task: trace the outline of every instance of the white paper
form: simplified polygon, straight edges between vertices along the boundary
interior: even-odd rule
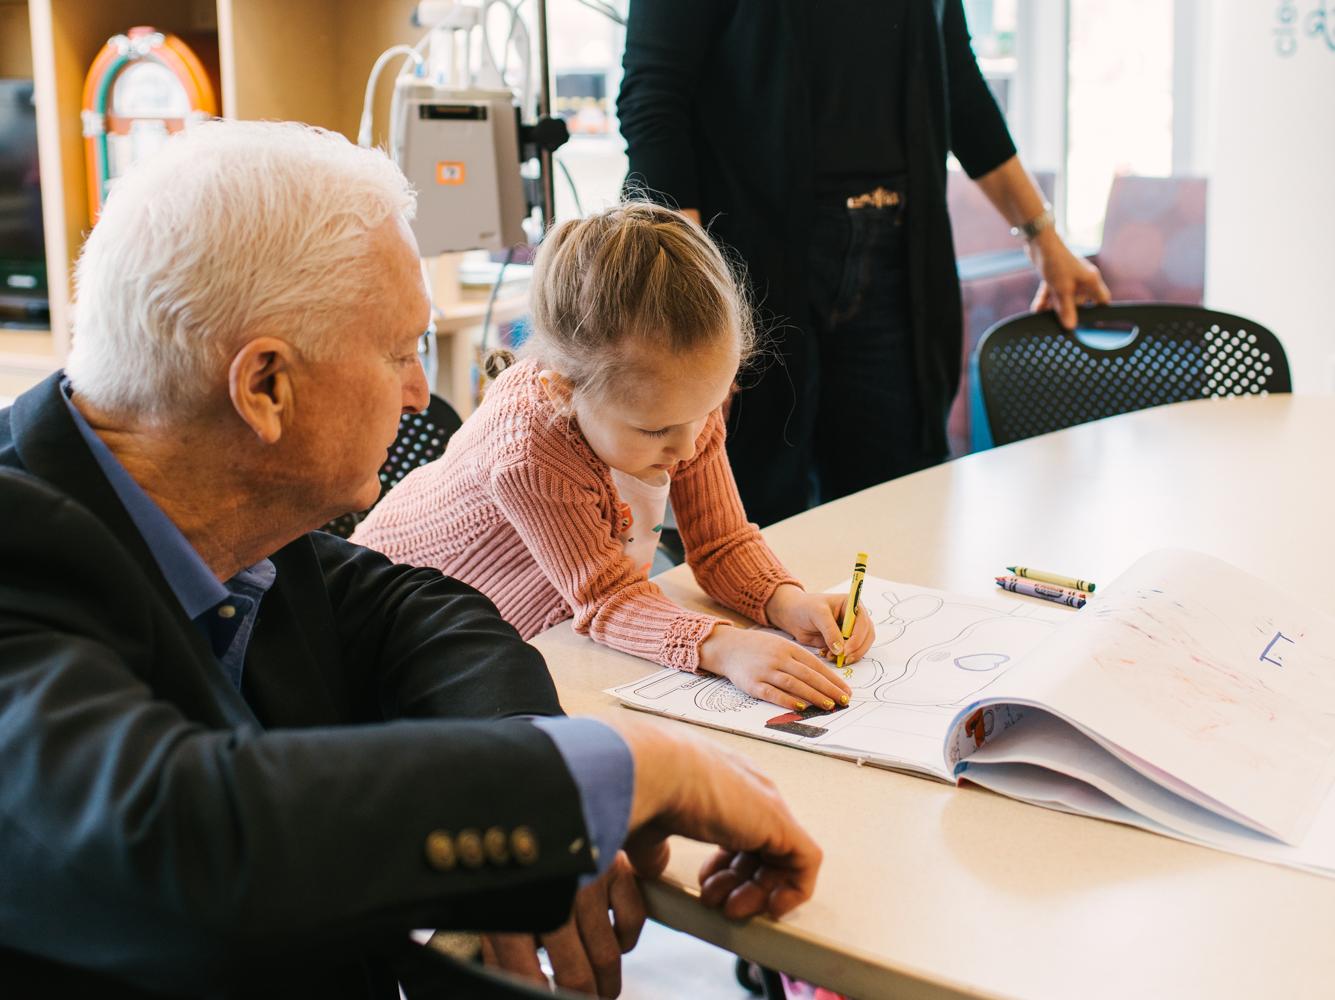
[[[975,702],[1024,655],[1076,611],[1002,593],[969,598],[867,576],[861,598],[876,627],[876,641],[863,659],[847,668],[852,694],[849,708],[829,713],[807,711],[801,719],[781,708],[745,695],[725,679],[667,669],[609,691],[630,707],[837,756],[951,778],[943,747],[952,721],[962,707]],[[830,592],[848,593],[847,581]]]
[[[1094,599],[1071,625],[1051,634],[999,688],[998,697],[1017,695],[1077,724],[1131,764],[1202,804],[1218,803],[1255,827],[1290,844],[1302,842],[1335,777],[1335,621],[1226,563],[1198,553],[1166,549],[1143,557]]]

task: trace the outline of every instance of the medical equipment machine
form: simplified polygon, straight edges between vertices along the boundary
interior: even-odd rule
[[[535,110],[531,65],[532,40],[517,7],[524,0],[424,0],[416,6],[413,22],[428,32],[415,46],[395,45],[377,59],[368,81],[358,142],[371,144],[371,107],[376,79],[386,62],[400,55],[406,59],[395,83],[390,112],[389,152],[419,193],[413,227],[423,257],[471,249],[502,250],[530,240],[523,226],[536,204],[544,207],[544,221],[551,219],[550,154],[569,137],[564,121],[549,117],[551,93],[546,81],[545,46],[540,46],[542,94]],[[537,0],[540,42],[545,36],[545,2]],[[495,54],[497,20],[503,23],[502,56]],[[517,80],[510,66],[512,54],[517,58]]]

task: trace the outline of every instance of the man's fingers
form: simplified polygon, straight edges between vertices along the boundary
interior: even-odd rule
[[[581,930],[577,926],[576,919],[572,919],[557,930],[541,937],[541,942],[548,954],[556,984],[563,989],[592,995],[599,992],[600,982],[586,952]],[[619,993],[619,967],[617,973],[617,987]]]
[[[667,840],[659,831],[647,828],[636,832],[626,843],[625,850],[635,872],[645,879],[657,879],[666,868],[670,855],[670,851]]]
[[[549,984],[538,959],[536,939],[530,934],[487,934],[482,936],[482,950],[484,961],[487,965],[499,968],[544,986]]]
[[[702,885],[715,873],[730,868],[731,864],[736,852],[720,848],[703,863],[698,874],[698,880]]]
[[[608,897],[614,919],[614,931],[620,951],[625,954],[635,947],[647,917],[644,901],[637,882],[630,871],[620,871],[615,873],[609,885]]]

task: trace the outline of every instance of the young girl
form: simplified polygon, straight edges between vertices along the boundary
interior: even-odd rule
[[[442,459],[414,471],[384,497],[353,537],[398,561],[435,567],[482,590],[526,639],[569,617],[580,634],[664,665],[722,675],[750,694],[790,709],[847,704],[850,690],[840,674],[801,645],[837,654],[843,644],[837,623],[846,597],[805,592],[746,520],[726,456],[723,407],[752,344],[749,310],[724,259],[704,231],[677,213],[649,203],[631,203],[553,228],[538,252],[533,275],[531,336],[520,360],[488,359],[494,381],[480,407],[453,437]],[[803,645],[676,606],[647,578],[669,496],[694,577],[712,598],[757,623],[782,629]],[[872,644],[873,627],[861,613],[845,652],[854,661]]]

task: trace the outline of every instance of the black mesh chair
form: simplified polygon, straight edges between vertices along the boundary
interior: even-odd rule
[[[1168,403],[1210,397],[1291,392],[1290,372],[1283,347],[1271,331],[1248,319],[1195,306],[1156,304],[1124,304],[1081,309],[1076,332],[1063,330],[1052,312],[1027,314],[1001,321],[984,333],[972,360],[994,446],[1004,444],[1105,417]]]
[[[462,421],[450,404],[432,393],[427,409],[421,413],[404,415],[401,419],[398,435],[379,474],[381,485],[381,498],[412,470],[441,456],[451,436],[460,428]],[[341,515],[324,526],[323,530],[347,538],[369,512],[369,510]]]

